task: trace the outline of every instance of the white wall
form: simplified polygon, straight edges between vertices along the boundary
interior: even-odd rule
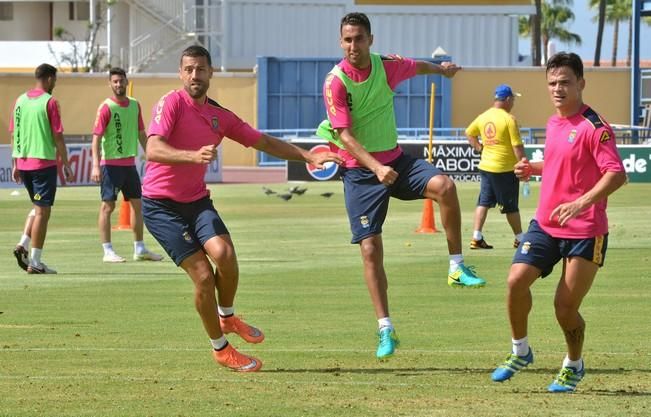
[[[0,21],[0,41],[45,41],[51,39],[49,6],[49,2],[14,2],[13,7],[13,21]]]

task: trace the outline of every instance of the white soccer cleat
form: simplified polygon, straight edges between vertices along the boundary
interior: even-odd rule
[[[106,263],[122,263],[126,262],[126,259],[118,255],[114,252],[110,252],[103,255],[103,262]]]
[[[30,274],[57,274],[57,271],[48,267],[48,266],[43,263],[35,264],[31,262],[30,263],[27,268],[27,273]]]
[[[145,252],[139,253],[134,253],[133,257],[134,261],[161,261],[163,258],[163,256],[154,253],[148,250],[143,251]]]

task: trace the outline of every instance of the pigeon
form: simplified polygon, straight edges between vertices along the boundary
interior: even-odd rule
[[[304,194],[307,190],[307,188],[302,188],[302,189],[297,186],[296,186],[289,188],[289,192],[292,194],[300,195]]]
[[[267,195],[276,194],[276,192],[268,188],[263,186],[262,188],[263,192]]]
[[[322,197],[329,198],[335,193],[331,192],[325,192],[320,194]]]
[[[291,193],[288,193],[284,194],[279,194],[276,196],[286,201],[290,200],[292,198],[292,194]]]

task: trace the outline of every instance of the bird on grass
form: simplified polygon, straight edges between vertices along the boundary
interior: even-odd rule
[[[332,192],[325,192],[320,194],[322,197],[329,198],[333,195],[335,194]]]
[[[283,194],[279,194],[276,196],[286,201],[290,200],[292,198],[292,194],[290,193],[287,193]]]
[[[300,195],[304,194],[307,190],[307,188],[301,188],[297,186],[294,186],[289,189],[289,192],[292,194]]]
[[[276,194],[276,192],[264,186],[262,188],[263,192],[267,195]]]

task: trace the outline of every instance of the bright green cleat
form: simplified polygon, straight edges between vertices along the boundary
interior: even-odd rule
[[[383,327],[378,332],[379,341],[376,353],[377,359],[382,360],[390,358],[394,354],[395,350],[399,345],[400,343],[394,329],[389,327]]]
[[[475,274],[474,267],[470,266],[468,267],[461,263],[455,271],[449,272],[448,279],[448,285],[452,287],[463,287],[478,288],[482,287],[486,285],[486,281]]]
[[[582,380],[585,374],[585,370],[584,366],[580,371],[572,367],[563,367],[550,386],[549,384],[548,391],[551,392],[574,392],[578,383]]]

